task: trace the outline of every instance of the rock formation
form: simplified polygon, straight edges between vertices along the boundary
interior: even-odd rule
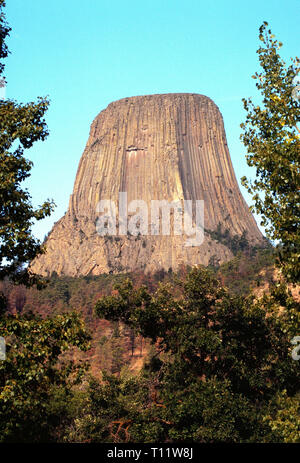
[[[205,96],[197,94],[160,94],[127,98],[112,103],[96,117],[91,126],[89,138],[80,161],[67,213],[54,226],[46,241],[47,252],[35,259],[31,266],[32,271],[44,275],[54,272],[71,276],[140,270],[152,272],[162,268],[175,270],[182,264],[194,265],[199,264],[208,265],[212,258],[222,262],[232,258],[232,251],[226,241],[217,239],[211,232],[220,229],[231,237],[245,234],[251,245],[263,244],[264,240],[240,192],[230,159],[221,113],[212,100]],[[150,200],[182,201],[187,200],[204,200],[205,234],[203,243],[199,246],[186,246],[186,236],[133,235],[100,236],[96,229],[97,218],[102,215],[96,210],[99,200],[113,200],[118,206],[119,192],[126,192],[128,204],[133,200],[144,200],[150,209]]]

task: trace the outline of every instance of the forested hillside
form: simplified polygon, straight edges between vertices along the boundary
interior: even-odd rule
[[[113,373],[119,372],[123,366],[128,365],[135,373],[140,369],[149,350],[149,343],[131,329],[126,328],[123,323],[100,320],[95,317],[94,308],[97,301],[100,297],[112,294],[114,285],[123,281],[127,278],[132,279],[135,287],[145,285],[152,294],[158,287],[159,283],[173,283],[187,274],[190,269],[183,266],[178,273],[160,271],[152,275],[140,273],[78,277],[59,277],[54,273],[44,289],[28,288],[21,285],[15,286],[7,280],[0,282],[0,290],[7,298],[9,312],[23,314],[31,311],[44,317],[69,312],[75,310],[82,314],[83,318],[92,334],[92,347],[86,354],[81,353],[80,357],[88,360],[94,375],[99,378],[103,369]],[[274,260],[272,248],[245,253],[239,252],[233,260],[220,266],[210,266],[209,268],[222,284],[226,286],[232,294],[247,295],[252,288],[256,289],[274,284]]]

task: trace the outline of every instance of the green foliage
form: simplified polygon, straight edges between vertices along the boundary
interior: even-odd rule
[[[239,253],[231,260],[213,268],[217,277],[221,281],[223,285],[227,287],[230,292],[239,295],[248,295],[253,289],[266,284],[273,286],[274,269],[275,257],[273,248],[268,248],[264,249],[259,249],[249,255],[248,253]]]
[[[54,205],[52,201],[47,201],[37,209],[32,208],[30,193],[20,185],[29,176],[32,166],[32,162],[24,157],[24,150],[32,147],[34,143],[47,137],[48,132],[44,116],[50,102],[45,98],[38,98],[37,103],[20,104],[12,100],[0,100],[0,280],[7,276],[16,281],[28,284],[38,281],[28,271],[24,269],[24,265],[30,262],[37,254],[42,252],[42,248],[38,240],[33,237],[31,227],[35,220],[40,220],[49,215]],[[5,40],[10,30],[6,23],[3,11],[5,4],[2,0],[0,6],[0,35],[1,41],[0,58],[5,58],[8,52]],[[4,69],[4,64],[0,66],[0,77]]]
[[[143,423],[142,411],[147,409],[147,395],[148,391],[146,380],[140,377],[133,377],[123,372],[119,378],[103,373],[103,382],[99,383],[93,379],[90,380],[89,386],[80,410],[76,413],[76,418],[65,431],[64,440],[68,442],[126,442],[130,439],[132,441],[133,435],[128,433],[128,427],[134,423],[138,429]]]
[[[239,252],[248,251],[252,250],[251,249],[249,242],[246,236],[247,234],[245,230],[241,236],[237,235],[231,235],[229,229],[222,230],[222,226],[220,222],[219,222],[216,230],[205,230],[209,235],[212,239],[223,244],[229,248],[235,256]]]
[[[297,125],[300,119],[300,101],[294,97],[294,87],[293,80],[299,71],[299,61],[297,57],[288,67],[279,55],[279,50],[282,44],[278,42],[267,28],[268,24],[264,22],[260,29],[259,39],[263,42],[261,46],[257,51],[262,69],[260,73],[255,73],[253,77],[256,81],[256,86],[262,96],[262,105],[256,105],[250,99],[243,99],[244,107],[247,112],[246,121],[241,126],[243,130],[241,138],[248,151],[247,160],[248,165],[256,167],[256,179],[252,182],[243,177],[242,182],[253,196],[255,211],[262,216],[262,225],[266,227],[266,231],[269,238],[278,242],[278,262],[284,274],[288,281],[295,282],[299,281],[300,269],[300,236],[299,232],[300,214],[300,174],[299,170],[300,148],[299,129]]]
[[[82,322],[77,313],[72,313],[45,319],[29,314],[21,316],[3,315],[0,319],[0,336],[5,337],[7,357],[5,361],[0,362],[0,440],[4,442],[11,441],[15,442],[51,440],[53,414],[49,414],[47,407],[52,395],[53,387],[60,387],[64,394],[71,395],[71,385],[78,382],[85,369],[83,365],[75,364],[71,361],[66,363],[59,363],[59,356],[72,346],[87,350],[89,337]]]
[[[59,356],[71,347],[77,347],[84,350],[88,348],[89,337],[79,316],[74,313],[44,319],[32,314],[12,315],[7,310],[7,298],[0,292],[0,336],[4,337],[6,345],[6,359],[0,362],[0,442],[35,442],[55,440],[55,434],[62,418],[63,409],[62,400],[55,403],[55,399],[59,396],[68,400],[72,395],[72,385],[78,382],[85,370],[84,366],[73,362],[63,362]],[[22,182],[31,175],[32,162],[24,157],[24,150],[31,148],[34,143],[47,138],[48,132],[44,117],[49,104],[47,98],[39,98],[37,103],[20,104],[12,100],[0,100],[0,281],[4,283],[8,280],[30,286],[34,284],[40,286],[44,283],[23,266],[44,250],[32,234],[31,227],[35,220],[41,220],[53,210],[53,202],[47,201],[35,210],[32,205],[29,192],[22,187]],[[10,29],[7,25],[3,10],[5,2],[0,0],[0,59],[5,58],[9,52],[4,40],[9,34]],[[20,293],[17,304],[18,310],[22,310],[26,300]],[[4,64],[0,63],[0,77],[4,70]],[[62,294],[68,298],[63,287]]]
[[[9,52],[7,46],[5,42],[6,37],[9,36],[10,28],[7,23],[6,20],[5,16],[3,12],[3,8],[5,7],[5,0],[0,0],[0,59],[6,58],[7,57]],[[5,64],[0,62],[0,75],[2,75],[4,70]]]
[[[286,443],[300,443],[300,400],[299,394],[294,397],[288,397],[288,396],[285,390],[275,396],[270,406],[268,415],[264,416],[263,420],[268,423],[275,435],[277,434],[279,439]]]
[[[7,360],[0,363],[0,441],[5,442],[60,441],[77,442],[299,442],[299,366],[291,357],[290,338],[299,325],[299,309],[288,289],[281,282],[258,302],[245,294],[249,288],[242,284],[232,287],[232,294],[220,284],[215,274],[226,281],[231,271],[253,277],[265,257],[270,264],[273,256],[250,249],[246,237],[231,237],[229,231],[222,232],[220,225],[212,237],[226,244],[236,255],[235,259],[213,273],[203,268],[194,268],[182,281],[170,272],[160,271],[153,276],[137,275],[134,283],[125,276],[102,275],[75,279],[53,275],[46,290],[39,293],[33,288],[20,295],[15,305],[22,314],[12,315],[5,311],[9,302],[0,292],[0,336],[4,336],[7,346]],[[296,155],[299,151],[299,140],[295,126],[299,118],[299,104],[291,98],[292,80],[297,70],[293,64],[286,70],[276,50],[280,47],[263,25],[260,37],[266,47],[258,50],[264,73],[256,75],[258,88],[264,95],[263,108],[253,106],[251,99],[243,102],[248,113],[243,140],[248,148],[248,163],[257,167],[258,177],[254,184],[245,183],[254,195],[256,210],[262,214],[270,237],[280,241],[281,264],[288,280],[297,281],[300,266],[295,261],[298,251],[297,230],[299,215],[299,175]],[[23,266],[43,250],[31,233],[31,224],[51,213],[54,204],[48,201],[36,210],[32,208],[29,192],[20,186],[30,174],[32,163],[24,158],[24,150],[48,135],[44,116],[49,104],[48,99],[39,99],[37,103],[21,104],[9,100],[0,102],[0,280],[7,276],[12,280],[30,285],[38,281]],[[71,348],[87,349],[89,337],[79,316],[69,312],[71,307],[84,306],[87,320],[92,324],[92,308],[96,296],[104,295],[96,304],[96,314],[114,322],[114,330],[102,332],[97,342],[102,354],[109,353],[110,375],[104,372],[101,382],[91,379],[86,389],[77,387],[85,373],[85,365],[68,360],[64,354]],[[152,340],[151,354],[141,373],[134,377],[124,368],[123,323],[127,325],[133,354],[135,335]],[[6,58],[8,51],[4,41],[9,32],[3,13],[4,1],[0,0],[0,58]],[[43,318],[27,312],[31,306],[37,311],[49,313],[62,311],[66,314]],[[5,280],[1,282],[8,300],[11,296],[11,283]],[[109,294],[113,282],[117,283],[114,293]],[[5,67],[1,63],[0,76]],[[244,263],[251,255],[251,263]],[[229,274],[218,274],[222,269]]]
[[[268,416],[269,406],[280,391],[286,390],[287,396],[293,398],[299,387],[300,375],[298,365],[290,356],[290,339],[283,321],[271,309],[266,314],[266,306],[261,307],[251,297],[245,298],[230,295],[208,271],[202,268],[192,270],[181,284],[181,291],[169,284],[161,285],[154,294],[150,294],[145,287],[135,289],[128,279],[118,286],[116,295],[101,298],[96,305],[97,315],[112,320],[121,319],[142,335],[151,339],[157,350],[144,372],[143,378],[147,380],[148,400],[146,410],[141,403],[138,415],[130,428],[131,438],[142,443],[151,439],[162,441],[231,442],[260,442],[281,439],[264,416]],[[123,417],[117,413],[109,418],[116,421]],[[118,391],[123,386],[118,382]]]
[[[300,326],[300,318],[299,301],[293,297],[291,291],[284,282],[277,282],[273,287],[270,293],[268,294],[265,293],[259,302],[260,306],[267,312],[273,312],[276,316],[280,318],[284,324],[285,330],[288,334],[289,338],[291,339],[299,334]]]

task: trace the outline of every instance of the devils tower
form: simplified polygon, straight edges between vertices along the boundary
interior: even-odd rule
[[[175,270],[182,264],[194,265],[199,264],[207,265],[213,257],[221,263],[233,257],[232,251],[226,242],[217,239],[212,232],[221,229],[232,237],[245,235],[252,246],[262,244],[264,240],[240,192],[233,169],[228,149],[222,116],[216,104],[206,96],[195,94],[159,94],[126,98],[112,103],[96,117],[91,126],[89,138],[79,164],[73,191],[70,198],[68,211],[54,226],[46,241],[47,252],[35,259],[31,266],[32,271],[46,276],[53,272],[73,276],[140,270],[152,272],[162,268]],[[204,200],[204,240],[200,246],[185,247],[186,237],[176,235],[100,236],[96,229],[97,217],[97,206],[100,200],[111,200],[118,204],[119,192],[127,192],[127,201],[142,200],[149,204],[151,200],[181,201],[186,200]]]

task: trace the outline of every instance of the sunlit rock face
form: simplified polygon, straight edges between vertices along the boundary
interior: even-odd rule
[[[46,276],[54,272],[71,276],[140,270],[151,272],[161,269],[176,269],[183,264],[194,265],[200,264],[207,265],[211,260],[223,262],[232,258],[232,252],[227,242],[214,239],[208,231],[215,231],[220,223],[223,234],[228,229],[231,236],[245,234],[251,245],[263,244],[264,240],[240,192],[233,169],[227,145],[222,116],[218,108],[212,100],[205,96],[197,94],[160,94],[126,98],[112,103],[96,117],[91,126],[89,138],[80,161],[67,213],[55,224],[46,242],[47,252],[35,260],[31,266],[32,271]],[[187,236],[172,233],[175,213],[171,212],[171,231],[169,235],[151,235],[151,203],[154,199],[179,202],[184,206],[184,200],[204,200],[204,239],[201,245],[187,246]],[[148,234],[135,236],[124,234],[119,236],[119,212],[118,205],[120,191],[127,193],[127,204],[134,200],[143,200],[148,208]],[[116,206],[116,236],[100,236],[95,226],[101,215],[98,204],[102,200],[112,200]]]

